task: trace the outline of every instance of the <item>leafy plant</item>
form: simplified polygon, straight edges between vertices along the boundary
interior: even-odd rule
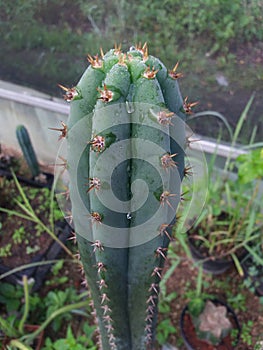
[[[95,330],[95,326],[90,326],[86,323],[83,328],[83,334],[76,337],[74,335],[70,326],[68,326],[66,336],[65,338],[59,339],[53,342],[52,341],[51,339],[47,337],[44,345],[43,350],[72,350],[70,349],[79,350],[96,350],[97,348],[94,344],[92,340],[92,337]]]
[[[230,256],[233,260],[240,274],[243,274],[239,259],[247,246],[251,246],[261,238],[262,222],[262,205],[259,193],[259,180],[262,175],[262,168],[261,164],[262,150],[258,149],[243,154],[236,159],[232,159],[230,153],[227,157],[223,171],[215,166],[217,152],[216,150],[209,165],[209,173],[208,194],[205,207],[200,215],[189,230],[188,235],[195,246],[199,248],[205,259],[216,258],[225,258]],[[231,129],[226,121],[226,125],[232,138],[231,142],[231,146],[235,146],[239,135],[243,126],[254,97],[252,95],[240,117],[234,132]],[[214,114],[218,117],[223,118],[221,115]],[[250,144],[248,148],[252,148],[254,145]],[[199,116],[204,116],[201,112]]]
[[[168,338],[171,334],[175,334],[177,330],[176,329],[172,324],[170,319],[164,319],[158,323],[157,330],[157,339],[159,344],[162,345],[166,343],[168,339]]]
[[[261,242],[256,243],[258,244],[248,245],[246,247],[247,249],[249,254],[243,259],[242,264],[245,270],[245,275],[244,284],[250,291],[254,293],[257,291],[261,290],[261,295],[262,293],[263,279],[263,248]]]
[[[22,286],[18,285],[15,286],[7,283],[1,282],[0,297],[0,303],[4,305],[8,314],[10,314],[13,312],[18,310],[21,303],[21,299],[23,296],[23,290]]]
[[[254,324],[252,320],[250,320],[245,323],[243,323],[242,326],[241,338],[243,342],[249,346],[253,345],[252,344],[252,338],[251,333],[253,328],[253,324]]]
[[[238,168],[238,175],[240,183],[245,184],[253,182],[254,180],[258,180],[263,179],[263,169],[262,165],[263,161],[263,148],[259,149],[253,150],[245,154],[240,155],[236,160],[236,164]]]
[[[22,295],[20,289],[11,285],[5,284],[3,286],[4,293],[0,294],[0,302],[6,303],[7,317],[0,316],[0,329],[4,334],[10,338],[7,349],[14,350],[16,349],[31,350],[31,345],[34,339],[51,323],[56,330],[65,316],[69,320],[69,313],[74,312],[85,317],[90,317],[86,312],[81,310],[82,308],[87,309],[90,301],[86,297],[86,293],[82,295],[77,295],[74,289],[70,289],[58,294],[63,299],[61,300],[57,299],[54,292],[43,299],[37,296],[30,296],[30,288],[28,284],[27,277],[23,275],[23,288]],[[30,309],[37,311],[42,310],[42,314],[47,306],[46,316],[42,321],[38,329],[31,333],[27,333],[25,326],[26,321],[29,319],[30,313]],[[21,309],[21,296],[24,295],[24,304]],[[12,315],[12,311],[16,311],[17,312]],[[86,300],[82,301],[84,296]]]

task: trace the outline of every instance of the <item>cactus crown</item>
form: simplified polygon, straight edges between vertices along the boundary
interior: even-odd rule
[[[61,86],[65,92],[65,99],[71,102],[70,114],[67,127],[61,128],[62,136],[67,136],[68,148],[68,167],[70,179],[70,195],[72,206],[72,213],[81,259],[94,303],[96,317],[100,334],[100,344],[103,350],[122,349],[155,349],[154,340],[160,278],[172,233],[172,227],[175,222],[175,212],[181,197],[180,192],[181,180],[185,173],[184,164],[184,147],[186,143],[184,125],[185,115],[191,113],[195,103],[189,103],[187,98],[182,99],[177,80],[182,76],[177,71],[178,63],[170,72],[160,60],[148,54],[147,45],[132,47],[124,54],[119,45],[105,54],[101,51],[101,56],[88,56],[89,65],[76,87],[69,89]]]

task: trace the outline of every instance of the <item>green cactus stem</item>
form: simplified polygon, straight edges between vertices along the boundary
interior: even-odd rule
[[[16,129],[16,135],[24,157],[26,161],[31,173],[33,178],[35,178],[39,176],[40,175],[40,171],[39,166],[37,159],[30,137],[26,128],[24,125],[18,125]]]
[[[76,87],[69,89],[61,86],[65,93],[65,99],[71,103],[70,114],[67,127],[68,159],[67,163],[70,177],[70,197],[72,205],[72,214],[80,255],[93,301],[100,334],[100,347],[104,350],[134,350],[155,349],[155,333],[157,318],[159,284],[172,232],[176,212],[181,196],[181,182],[184,175],[184,155],[185,137],[184,122],[185,116],[195,104],[182,99],[177,80],[182,75],[176,71],[178,64],[170,72],[159,59],[148,55],[147,45],[139,45],[124,53],[117,46],[104,55],[92,57],[88,55],[89,65]]]

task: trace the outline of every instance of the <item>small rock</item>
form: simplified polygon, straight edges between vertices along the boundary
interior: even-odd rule
[[[217,74],[216,76],[216,80],[219,85],[222,86],[227,86],[229,85],[228,81],[225,76],[221,74]]]

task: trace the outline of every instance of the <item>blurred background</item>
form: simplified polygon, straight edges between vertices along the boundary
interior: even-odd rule
[[[57,87],[58,83],[71,87],[76,85],[87,65],[87,54],[96,55],[102,47],[105,52],[116,44],[121,44],[124,50],[135,44],[147,42],[150,54],[158,56],[170,69],[179,61],[178,72],[182,72],[184,77],[179,81],[183,97],[188,96],[190,101],[199,101],[196,112],[209,110],[221,112],[234,129],[251,96],[255,95],[238,141],[243,144],[250,143],[252,130],[254,130],[253,141],[262,141],[263,135],[263,0],[185,0],[169,0],[165,1],[149,0],[137,1],[113,0],[109,1],[65,0],[16,0],[8,1],[0,0],[0,35],[1,39],[0,62],[0,80],[6,81],[29,87],[48,94],[52,97],[62,97],[62,91]],[[195,131],[207,136],[217,138],[220,127],[224,128],[219,120],[207,116],[191,121],[191,126]]]

